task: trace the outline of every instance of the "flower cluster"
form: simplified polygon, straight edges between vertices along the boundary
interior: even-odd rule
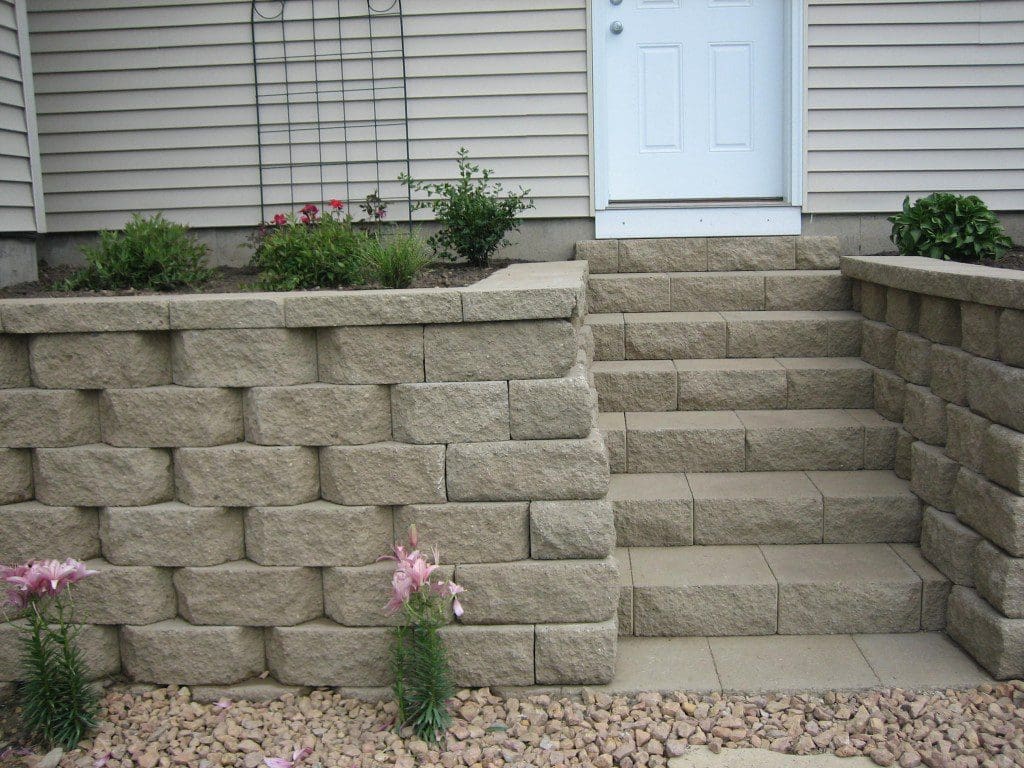
[[[409,534],[409,548],[399,545],[393,546],[393,554],[383,556],[378,560],[390,560],[395,562],[395,570],[392,580],[391,597],[385,607],[386,614],[392,615],[407,605],[412,595],[426,589],[435,595],[452,600],[452,611],[456,617],[461,617],[464,611],[458,596],[465,590],[451,580],[446,581],[438,580],[431,582],[430,577],[439,568],[439,553],[435,546],[432,553],[433,562],[429,562],[425,555],[418,550],[418,536],[415,526],[411,526]]]
[[[61,594],[66,587],[98,572],[86,568],[82,562],[72,559],[62,561],[51,560],[31,560],[24,564],[12,566],[0,566],[0,580],[7,585],[6,605],[20,609],[24,609],[32,598],[56,597]]]

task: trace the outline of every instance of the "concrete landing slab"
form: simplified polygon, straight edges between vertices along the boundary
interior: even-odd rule
[[[721,690],[719,681],[707,639],[702,637],[684,638],[670,637],[658,638],[619,637],[618,654],[615,679],[610,685],[591,688],[608,692],[624,692],[657,691],[663,692],[684,691],[703,693]]]
[[[668,760],[668,768],[865,768],[875,765],[873,761],[865,757],[841,758],[831,754],[797,756],[780,754],[766,750],[752,749],[728,749],[716,754],[705,748],[695,749],[680,757]]]
[[[878,675],[883,685],[906,688],[929,689],[972,687],[985,682],[994,682],[990,676],[946,636],[937,633],[914,633],[902,635],[855,635],[854,640],[869,663]]]

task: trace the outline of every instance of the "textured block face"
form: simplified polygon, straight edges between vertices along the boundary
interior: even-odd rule
[[[874,406],[877,411],[889,420],[900,422],[903,418],[905,405],[907,384],[899,375],[887,370],[875,370],[874,375]]]
[[[619,240],[619,257],[618,268],[620,272],[650,273],[702,271],[707,268],[707,240],[703,238],[662,238],[658,239]]]
[[[935,566],[952,582],[965,586],[974,586],[976,550],[981,538],[976,532],[960,523],[954,515],[929,507],[925,511],[922,523],[921,538],[921,554]]]
[[[708,238],[708,270],[713,271],[794,269],[796,265],[796,238],[787,236],[773,236],[769,237],[742,237]]]
[[[718,358],[726,357],[726,324],[718,313],[686,312],[661,312],[625,316],[625,355],[627,359],[653,360],[658,359]]]
[[[616,273],[618,269],[618,256],[619,244],[617,240],[591,240],[587,241],[578,241],[575,245],[575,259],[584,260],[589,263],[590,274]]]
[[[482,503],[456,503],[429,505],[414,505],[399,507],[395,512],[395,531],[399,540],[403,539],[411,525],[415,525],[421,542],[439,548],[443,562],[454,563],[501,562],[530,558],[530,521],[529,504],[525,502],[486,502]]]
[[[174,295],[169,302],[169,320],[171,329],[211,329],[279,327],[285,325],[284,298],[270,294],[251,296],[236,294],[208,294],[204,295]]]
[[[580,685],[609,683],[614,676],[617,645],[617,626],[615,620],[600,623],[540,625],[536,626],[536,684],[565,684]]]
[[[852,357],[858,357],[862,346],[861,329],[861,319],[856,313],[834,313],[827,322],[827,355],[835,357],[843,356]]]
[[[961,323],[960,306],[957,301],[934,296],[924,295],[920,298],[919,334],[939,344],[959,346],[961,342]]]
[[[126,675],[135,681],[162,684],[192,685],[201,684],[233,684],[260,674],[264,668],[263,630],[251,627],[206,627],[192,626],[181,620],[172,620],[146,626],[127,626],[122,629],[122,659]]]
[[[932,346],[931,357],[931,378],[930,385],[933,392],[945,400],[960,405],[965,405],[967,401],[967,379],[971,355],[958,348],[936,344]]]
[[[1001,313],[999,325],[999,350],[1001,359],[1007,363],[1019,367],[1024,367],[1024,311],[1007,308]]]
[[[409,445],[398,443],[380,443],[366,446],[335,446],[321,449],[321,472],[322,494],[324,498],[345,505],[439,503],[446,500],[445,476],[445,447],[441,445]]]
[[[906,482],[885,471],[868,471],[864,472],[812,472],[807,474],[813,484],[821,491],[824,505],[824,542],[831,543],[915,542],[919,539],[921,520],[921,504]]]
[[[947,436],[946,453],[952,459],[976,472],[981,473],[985,465],[984,447],[990,422],[967,409],[953,405],[947,405]]]
[[[121,668],[118,632],[116,626],[82,625],[76,638],[76,643],[83,655],[87,678],[93,680],[111,677],[120,673]],[[0,681],[16,681],[24,677],[21,665],[20,641],[28,627],[9,623],[0,624]]]
[[[393,387],[392,399],[395,439],[401,442],[421,444],[507,440],[509,436],[509,388],[506,382],[459,382],[431,384],[406,384]]]
[[[677,553],[663,549],[632,550],[631,555],[634,584],[634,634],[638,636],[758,635],[775,633],[777,626],[777,584],[757,547],[723,547],[692,547]]]
[[[765,309],[765,279],[762,273],[702,273],[694,272],[680,275],[672,275],[672,312],[707,312],[731,310],[740,311],[753,311]]]
[[[605,445],[611,473],[624,473],[627,469],[625,419],[623,413],[600,413],[598,417],[598,431]]]
[[[462,319],[462,297],[460,292],[442,288],[423,289],[299,292],[285,297],[285,312],[287,325],[294,327],[343,327],[381,325],[406,325],[428,323],[457,322]],[[582,270],[577,266],[567,268],[568,273],[574,271],[582,277]]]
[[[920,296],[914,293],[890,287],[887,289],[886,304],[886,322],[902,331],[917,333],[918,328]]]
[[[676,369],[671,360],[652,361],[595,362],[591,367],[601,409],[605,411],[661,411],[674,410],[677,402]]]
[[[1019,432],[996,425],[990,425],[985,433],[983,444],[983,465],[988,478],[1019,495],[1024,495],[1024,436]]]
[[[864,360],[870,364],[880,368],[891,369],[894,365],[896,329],[884,323],[868,320],[862,322],[862,355]]]
[[[426,326],[424,338],[426,379],[430,381],[489,381],[514,379],[557,378],[564,376],[576,360],[578,341],[572,325],[564,320],[530,322],[470,323]]]
[[[314,500],[318,496],[319,486],[316,449],[289,445],[269,447],[236,444],[211,448],[182,448],[175,451],[175,486],[179,500],[194,506],[246,506],[269,505],[279,506],[299,504]]]
[[[342,386],[315,384],[306,386],[253,388],[244,393],[244,409],[247,441],[262,445],[304,445],[311,446],[365,444],[390,439],[392,426],[390,394],[387,386]]]
[[[447,451],[447,486],[450,499],[454,501],[504,501],[527,500],[594,499],[605,496],[609,479],[608,456],[600,436],[596,433],[584,440],[540,440],[450,445]]]
[[[68,505],[85,506],[125,506],[154,504],[170,500],[173,493],[170,452],[165,450],[149,449],[116,448],[100,445],[90,445],[68,448],[39,448],[34,453],[34,470],[36,497],[44,503],[56,506]]]
[[[15,447],[60,447],[99,442],[99,423],[96,404],[95,393],[70,390],[0,389],[0,446]]]
[[[267,630],[267,665],[276,680],[290,685],[339,686],[352,687],[378,687],[390,685],[392,678],[389,666],[390,631],[383,627],[358,628],[342,627],[328,621],[317,621],[295,627],[280,627]]]
[[[306,330],[274,328],[195,330],[178,331],[172,334],[174,382],[181,385],[197,387],[246,387],[299,384],[317,381],[317,361],[315,339],[312,331]]]
[[[951,636],[997,679],[1009,679],[1024,676],[1024,620],[1004,618],[973,590],[962,587],[953,587],[950,598],[947,630]]]
[[[956,462],[946,456],[942,449],[916,441],[911,447],[911,489],[927,503],[944,511],[952,511],[954,507],[954,488],[956,484],[959,467]]]
[[[324,588],[324,606],[327,616],[337,623],[347,626],[396,626],[402,623],[402,614],[388,615],[384,609],[384,603],[390,594],[394,567],[392,563],[382,562],[367,566],[346,568],[329,568],[323,570]],[[455,566],[443,565],[434,574],[434,580],[448,580],[452,578]]]
[[[130,447],[168,447],[221,445],[240,441],[244,435],[240,392],[226,389],[167,386],[141,389],[112,389],[102,392],[99,399],[100,423],[104,442],[117,446]]]
[[[27,450],[5,449],[0,447],[0,504],[8,504],[26,501],[33,497],[33,484],[31,452]]]
[[[683,412],[654,414],[632,413],[627,415],[627,444],[628,470],[632,473],[689,472],[716,472],[741,471],[744,467],[744,427],[733,412]]]
[[[851,414],[864,428],[864,470],[892,469],[895,465],[897,445],[902,426],[888,420],[872,410],[851,410]]]
[[[799,409],[848,408],[871,408],[873,404],[873,369],[861,360],[844,358],[807,359],[799,358],[779,360],[786,372],[789,408]]]
[[[174,572],[180,614],[191,624],[233,626],[291,626],[321,616],[323,612],[323,590],[320,570],[315,568],[291,567],[265,567],[243,560],[205,568],[183,568]]]
[[[885,322],[886,289],[884,286],[873,283],[865,282],[861,282],[861,311],[866,318],[874,321]]]
[[[461,687],[500,686],[526,686],[534,684],[534,628],[529,625],[459,626],[450,625],[441,629],[441,634],[448,650],[455,684]]]
[[[454,579],[473,595],[472,609],[468,607],[462,622],[470,624],[535,623],[586,623],[607,621],[615,615],[618,607],[619,581],[615,561],[610,558],[603,560],[543,561],[533,560],[502,564],[459,565]]]
[[[798,269],[838,269],[840,264],[840,247],[839,238],[834,236],[805,236],[797,237],[797,260],[796,265]]]
[[[1014,557],[1024,557],[1024,498],[989,482],[977,474],[961,468],[957,478],[954,495],[955,507],[957,518]]]
[[[747,409],[785,408],[787,400],[787,372],[777,360],[746,359],[710,360],[675,360],[678,376],[678,406],[680,410]]]
[[[767,318],[758,313],[724,313],[728,330],[728,354],[704,355],[710,357],[755,358],[786,357],[813,357],[829,355],[829,328],[828,321],[812,313],[786,312],[775,314]]]
[[[1024,618],[1024,559],[1010,557],[986,541],[982,541],[975,552],[975,580],[978,593],[1006,617],[1014,619]]]
[[[74,598],[76,610],[91,623],[113,625],[147,625],[175,617],[177,607],[170,569],[150,567],[125,567],[112,565],[102,560],[91,560],[86,563],[87,567],[100,572],[76,585]]]
[[[240,511],[221,508],[194,508],[175,502],[150,506],[122,508],[102,508],[99,517],[100,534],[104,557],[114,565],[142,565],[174,567],[215,565],[244,557],[244,542],[242,518]]]
[[[999,359],[999,324],[1001,309],[991,306],[964,302],[961,306],[961,326],[962,334],[961,345],[964,350],[972,354],[993,359]]]
[[[622,312],[660,312],[670,310],[671,290],[670,279],[667,274],[620,274],[618,275],[595,275],[590,278],[588,288],[588,305],[591,311],[597,313]]]
[[[837,272],[793,272],[786,274],[770,273],[765,276],[765,310],[845,310],[850,308],[852,300],[850,281]]]
[[[30,387],[31,383],[28,349],[28,338],[23,336],[8,335],[0,334],[0,389]]]
[[[895,474],[901,479],[909,481],[911,476],[912,446],[915,441],[912,435],[903,427],[899,427],[896,431],[896,442],[893,466]]]
[[[393,539],[392,514],[387,507],[369,506],[345,507],[322,501],[287,507],[255,507],[245,511],[245,553],[250,560],[265,566],[353,566],[369,564],[388,551]]]
[[[317,345],[319,381],[343,384],[382,384],[420,382],[424,380],[424,342],[422,325],[402,326],[320,328],[317,333]]]
[[[971,359],[968,375],[968,399],[973,410],[996,422],[1019,431],[1024,431],[1024,369],[1009,366],[981,358]]]
[[[932,343],[924,337],[912,333],[900,332],[897,334],[894,358],[896,372],[909,382],[925,386],[930,383],[931,369],[931,357]]]
[[[933,394],[929,388],[909,384],[906,391],[904,423],[909,432],[919,439],[929,444],[941,446],[945,445],[947,428],[946,419],[946,402],[941,398]]]
[[[922,579],[922,596],[921,629],[925,631],[935,631],[942,630],[946,624],[947,605],[952,584],[944,575],[924,558],[917,546],[909,544],[893,544],[892,548],[914,571]]]
[[[568,376],[558,379],[544,379],[513,381],[508,382],[509,414],[512,440],[534,440],[584,438],[589,435],[596,423],[597,411],[597,393],[591,386],[585,366],[577,366],[570,371]]]
[[[26,502],[0,506],[0,530],[4,531],[0,539],[0,563],[9,564],[24,562],[30,559],[65,559],[69,557],[84,560],[96,557],[100,554],[97,514],[94,509],[48,506],[35,502]]]
[[[806,548],[786,546],[763,547],[763,553],[779,583],[779,633],[787,634],[883,633],[915,631],[920,628],[921,605],[921,579],[889,548],[884,546],[857,544],[840,545],[834,544],[810,551]]]
[[[734,473],[692,474],[688,478],[694,495],[694,543],[702,545],[718,545],[780,543],[812,543],[822,541],[822,495],[803,473],[774,473],[738,472]]]
[[[586,324],[592,331],[594,342],[594,353],[595,359],[604,361],[621,360],[625,359],[624,334],[624,322],[622,314],[589,315],[586,320]]]
[[[630,559],[630,549],[620,548],[616,550],[615,558],[617,562],[620,577],[619,600],[617,618],[619,630],[619,636],[633,636],[633,584]]]
[[[614,515],[611,503],[607,501],[533,501],[530,506],[530,534],[531,556],[538,560],[585,559],[604,559],[611,554],[616,542]]]
[[[691,490],[684,474],[633,474],[635,475],[612,475],[608,496],[614,510],[617,544],[622,547],[669,546],[693,544],[693,503]]]
[[[864,425],[847,411],[741,411],[739,417],[746,429],[746,469],[755,471],[828,470],[847,470],[860,469],[864,463]]]
[[[33,336],[29,344],[33,384],[38,387],[61,389],[95,389],[156,386],[171,383],[171,367],[170,340],[165,333],[126,332],[122,333],[80,333]]]

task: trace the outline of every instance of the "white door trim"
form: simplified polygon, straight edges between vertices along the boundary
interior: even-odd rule
[[[609,5],[609,0],[592,0],[590,14],[593,90],[594,203],[597,237],[655,237],[678,236],[682,231],[690,235],[690,227],[709,231],[692,231],[693,235],[753,235],[800,234],[800,213],[803,200],[804,148],[804,67],[803,0],[785,0],[786,65],[789,84],[784,111],[788,118],[785,133],[789,145],[785,160],[787,187],[783,206],[748,207],[730,206],[699,208],[609,208],[608,173],[608,150],[604,128],[608,105],[607,91],[605,14],[598,15],[598,4]]]

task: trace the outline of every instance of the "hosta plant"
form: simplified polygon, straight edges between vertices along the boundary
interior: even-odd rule
[[[393,688],[398,706],[397,726],[409,726],[418,737],[430,743],[438,742],[452,722],[446,704],[455,692],[446,648],[439,631],[448,621],[450,611],[461,618],[463,610],[459,597],[464,589],[450,580],[431,579],[439,567],[439,555],[435,548],[431,561],[419,550],[416,529],[411,527],[408,546],[395,545],[392,554],[381,557],[396,564],[391,585],[391,597],[384,609],[389,615],[402,612],[403,623],[394,629],[392,656]]]
[[[11,621],[24,631],[21,650],[22,679],[20,689],[22,721],[28,736],[48,746],[74,747],[94,724],[97,707],[96,693],[88,682],[83,655],[76,642],[80,626],[74,622],[71,597],[72,584],[95,573],[76,560],[34,560],[21,565],[0,567],[0,577],[7,591],[6,607]]]
[[[891,239],[901,254],[964,262],[977,262],[983,259],[999,259],[1011,246],[1011,242],[997,218],[978,196],[965,196],[948,193],[934,193],[911,204],[909,196],[905,198],[901,212],[887,219],[892,223]]]

